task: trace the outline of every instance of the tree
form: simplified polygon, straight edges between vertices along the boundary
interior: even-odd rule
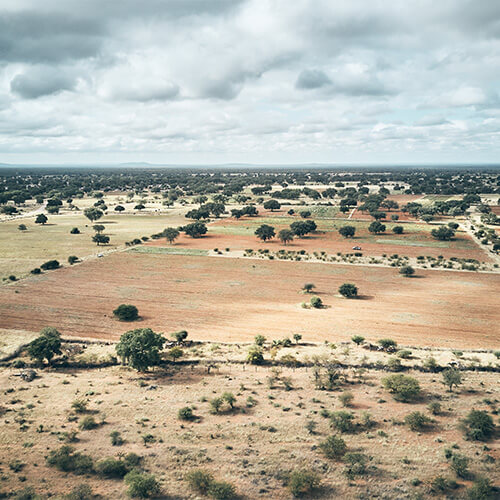
[[[184,226],[183,230],[185,233],[193,238],[197,238],[207,233],[207,228],[205,224],[201,222],[197,221],[199,222],[192,223],[185,226]]]
[[[451,393],[453,389],[453,386],[458,387],[462,382],[462,376],[459,370],[453,368],[449,368],[442,372],[443,384],[449,387]]]
[[[394,225],[393,230],[392,228],[394,234],[399,234],[397,235],[403,234],[404,230],[403,226],[399,225],[395,226]]]
[[[258,228],[256,229],[255,234],[258,238],[264,241],[271,239],[275,236],[275,231],[274,227],[264,224]]]
[[[148,328],[130,330],[122,335],[119,342],[116,346],[116,351],[122,362],[139,371],[146,371],[150,366],[154,366],[160,364],[160,352],[163,348],[166,339],[161,335]]]
[[[104,215],[102,211],[95,207],[91,207],[84,210],[84,214],[91,222],[95,221],[99,219]]]
[[[371,211],[370,214],[376,221],[381,220],[386,218],[386,212],[384,212],[376,210],[377,211]]]
[[[266,337],[263,337],[265,336],[258,334],[260,335],[256,335],[254,339],[255,344],[260,347],[263,346],[266,341]]]
[[[297,333],[293,335],[293,337],[295,341],[296,344],[298,344],[302,338],[302,335]]]
[[[22,231],[26,231],[27,229],[26,225],[25,224],[21,224],[18,226],[18,230]]]
[[[323,304],[322,299],[316,296],[312,296],[314,297],[311,297],[310,302],[311,307],[318,309],[323,307]]]
[[[357,297],[358,293],[358,288],[353,284],[349,283],[345,283],[340,286],[338,290],[341,295],[347,298],[352,298]]]
[[[46,209],[49,214],[58,214],[59,212],[59,206],[47,206]]]
[[[70,230],[70,234],[80,234],[80,229],[79,231],[78,227],[74,227]]]
[[[309,293],[315,288],[316,288],[314,284],[312,283],[307,283],[303,285],[302,290],[307,293]]]
[[[355,335],[351,337],[351,340],[358,345],[362,344],[364,342],[365,338],[363,336],[357,335]]]
[[[72,255],[68,257],[68,262],[71,266],[72,265],[80,260],[77,258],[79,257]]]
[[[60,263],[56,260],[50,260],[48,261],[47,261],[40,266],[42,270],[52,270],[57,269],[60,267]]]
[[[35,223],[44,225],[48,220],[47,216],[44,214],[38,214],[35,220]]]
[[[380,233],[385,232],[386,228],[386,226],[380,222],[378,221],[373,221],[368,228],[369,231],[373,233]]]
[[[400,268],[399,273],[400,274],[406,277],[410,277],[415,274],[415,270],[413,267],[409,266],[404,266]]]
[[[263,205],[266,210],[270,210],[272,211],[277,210],[281,208],[281,204],[276,200],[272,199],[267,201]]]
[[[444,226],[440,226],[439,228],[433,229],[432,228],[431,234],[433,238],[444,241],[448,241],[452,239],[455,235],[455,234],[454,230],[448,227]]]
[[[135,211],[136,210],[139,210],[140,211],[146,208],[144,204],[140,203],[134,206]]]
[[[180,330],[182,331],[174,332],[172,335],[173,339],[174,337],[178,343],[182,343],[187,338],[188,334],[189,333],[185,330]]]
[[[311,220],[306,220],[302,221],[298,221],[294,222],[290,225],[290,228],[296,236],[302,237],[309,233],[310,233],[316,230],[317,226],[315,222]]]
[[[176,228],[172,227],[167,227],[163,232],[164,235],[167,241],[171,244],[176,240],[180,233]]]
[[[350,225],[346,225],[341,227],[338,232],[341,235],[345,238],[353,237],[355,234],[356,229],[355,227]]]
[[[344,440],[339,436],[334,435],[329,437],[318,445],[320,449],[327,458],[332,459],[339,459],[345,454],[347,450],[347,446]]]
[[[288,482],[288,486],[291,492],[294,497],[298,497],[310,495],[313,491],[319,487],[320,483],[320,479],[316,473],[311,471],[305,470],[296,470],[291,473]]]
[[[308,210],[303,210],[305,211],[300,211],[299,213],[302,218],[307,218],[311,216],[311,212]]]
[[[177,346],[174,346],[167,352],[167,356],[171,358],[173,362],[174,362],[185,354],[181,347]]]
[[[250,364],[259,365],[263,364],[264,363],[264,359],[263,355],[262,350],[259,346],[252,346],[249,350],[247,356],[247,360]]]
[[[294,240],[294,234],[291,230],[285,229],[283,229],[279,231],[278,236],[278,237],[282,243],[286,244]]]
[[[141,472],[136,469],[132,469],[124,478],[125,483],[129,486],[128,493],[131,497],[146,498],[153,498],[158,496],[161,491],[160,485],[153,475]]]
[[[45,358],[50,365],[53,356],[62,354],[61,349],[61,337],[59,332],[54,327],[47,327],[42,329],[39,337],[32,341],[28,346],[27,352],[32,359],[36,359],[42,365]]]
[[[92,241],[96,243],[98,246],[102,244],[108,244],[110,240],[110,238],[109,236],[98,233],[92,237]]]
[[[97,224],[92,226],[95,232],[97,233],[101,233],[105,228],[105,226],[100,224]]]
[[[122,205],[118,205],[113,209],[118,212],[123,212],[125,209]]]
[[[132,321],[137,320],[139,316],[137,307],[133,305],[127,304],[121,304],[113,311],[113,315],[121,321]]]

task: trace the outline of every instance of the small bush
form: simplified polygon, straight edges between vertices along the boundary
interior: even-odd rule
[[[475,440],[488,440],[494,434],[495,426],[492,417],[487,412],[480,410],[476,410],[472,409],[462,423],[462,429],[468,439]]]
[[[124,442],[124,441],[119,431],[113,431],[110,433],[111,443],[114,446],[121,446]]]
[[[105,477],[110,478],[121,478],[125,476],[129,470],[125,462],[124,461],[109,457],[98,461],[95,468],[97,473]]]
[[[249,350],[246,359],[248,363],[256,365],[260,365],[264,363],[264,358],[261,347],[256,346],[252,346]]]
[[[463,455],[457,454],[453,454],[451,458],[450,467],[455,473],[459,478],[467,479],[469,477],[470,473],[468,469],[469,458]]]
[[[364,342],[365,338],[363,336],[357,335],[355,335],[351,337],[351,340],[358,345],[362,344]]]
[[[327,458],[332,459],[337,459],[342,457],[347,451],[347,447],[345,441],[339,436],[334,435],[329,437],[318,445],[320,449]]]
[[[74,227],[70,230],[70,234],[80,234],[80,229],[79,231],[78,227]]]
[[[212,481],[209,486],[208,491],[208,495],[217,500],[230,500],[236,498],[236,491],[234,486],[228,482],[222,481]]]
[[[390,371],[394,371],[395,372],[403,370],[403,366],[400,359],[398,358],[393,357],[387,362],[387,366]]]
[[[209,472],[202,470],[198,469],[190,472],[186,475],[186,479],[190,487],[194,490],[201,494],[206,495],[210,486],[213,481],[213,475]]]
[[[154,475],[143,473],[133,470],[125,475],[125,483],[129,486],[128,493],[131,497],[140,498],[150,498],[156,496],[160,493],[160,486]]]
[[[72,402],[72,409],[77,413],[85,413],[87,410],[88,401],[81,399],[77,399]]]
[[[65,496],[65,500],[93,500],[96,498],[90,486],[86,484],[80,484],[73,488],[73,489],[69,494]]]
[[[394,347],[394,349],[397,345],[397,342],[391,339],[389,339],[385,338],[387,339],[382,339],[378,340],[378,344],[385,349]]]
[[[398,351],[396,354],[399,358],[403,359],[407,359],[411,358],[412,354],[412,351],[403,349],[403,350]]]
[[[296,470],[291,473],[288,482],[288,486],[293,496],[298,497],[304,496],[309,494],[319,487],[320,482],[320,478],[314,472],[306,470]]]
[[[354,396],[351,392],[347,391],[345,391],[339,396],[339,400],[344,407],[348,407],[351,406]]]
[[[260,347],[262,347],[265,343],[267,338],[262,335],[256,335],[254,339],[255,344]]]
[[[98,427],[98,423],[95,420],[93,416],[89,415],[85,417],[80,421],[79,426],[80,430],[91,430]]]
[[[311,297],[310,302],[311,307],[316,308],[322,308],[323,306],[323,304],[322,299],[316,296],[312,296],[314,297]]]
[[[431,492],[437,494],[442,493],[446,493],[459,487],[455,480],[452,480],[441,476],[437,476],[431,480],[430,488]]]
[[[344,472],[348,478],[352,478],[357,475],[361,475],[366,473],[366,465],[368,461],[368,457],[364,453],[356,452],[353,452],[344,454],[344,459],[346,466]]]
[[[348,283],[344,283],[339,287],[338,292],[343,296],[347,298],[353,298],[358,296],[358,289],[354,284]]]
[[[136,306],[128,304],[120,304],[113,312],[114,316],[118,318],[121,321],[133,321],[138,319],[138,310]]]
[[[441,404],[438,402],[437,401],[429,403],[428,407],[427,407],[431,414],[435,415],[439,415],[441,412]]]
[[[411,377],[400,374],[395,374],[382,379],[383,386],[392,393],[395,400],[405,402],[409,402],[415,399],[419,396],[421,391],[419,383],[417,380]]]
[[[71,266],[72,265],[80,260],[79,259],[77,256],[72,255],[68,257],[68,262]]]
[[[352,413],[344,411],[337,411],[332,413],[331,413],[330,417],[331,425],[337,430],[342,433],[346,433],[354,431],[354,426],[353,422],[354,416]]]
[[[415,411],[405,416],[405,423],[409,426],[412,431],[421,431],[425,429],[430,423],[431,419],[419,411]]]
[[[191,407],[183,407],[178,410],[178,417],[180,420],[189,421],[193,420],[195,417],[193,411]]]
[[[41,274],[41,269],[39,268],[35,268],[30,271],[31,274],[36,275]]]
[[[64,472],[73,472],[76,474],[85,474],[93,471],[93,461],[91,457],[74,451],[72,447],[68,445],[64,445],[57,450],[52,450],[47,457],[47,462],[49,466],[52,466]]]
[[[493,500],[499,497],[495,496],[498,495],[498,490],[491,485],[491,481],[487,478],[483,477],[477,477],[472,486],[467,492],[467,498],[470,500]]]
[[[44,270],[52,270],[57,269],[60,267],[60,263],[56,260],[50,260],[39,266]]]

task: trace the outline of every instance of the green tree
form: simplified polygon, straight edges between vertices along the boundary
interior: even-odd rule
[[[131,497],[142,498],[153,498],[159,495],[161,489],[159,483],[153,475],[137,471],[139,470],[134,469],[127,474],[124,478],[125,483],[129,486],[128,493]]]
[[[415,274],[415,270],[413,267],[409,266],[404,266],[400,268],[399,273],[400,274],[406,277],[410,277]]]
[[[198,222],[193,223],[186,225],[183,229],[185,233],[193,238],[197,238],[207,233],[207,226],[203,223],[198,221]]]
[[[164,235],[167,241],[171,244],[177,239],[180,233],[179,232],[176,228],[172,227],[167,227],[163,232]]]
[[[276,200],[272,199],[267,201],[263,205],[266,210],[270,210],[272,211],[277,210],[281,208],[281,204]]]
[[[98,245],[98,246],[102,244],[108,244],[110,240],[110,237],[106,235],[98,233],[97,233],[92,237],[92,241]]]
[[[297,333],[293,335],[293,338],[296,344],[298,344],[302,338],[302,335]]]
[[[350,238],[354,237],[356,230],[355,226],[348,225],[344,226],[343,226],[338,230],[339,234],[345,238]]]
[[[258,238],[264,241],[272,239],[275,235],[275,231],[274,227],[264,224],[258,228],[256,229],[255,234]]]
[[[313,491],[319,487],[320,483],[320,479],[317,474],[311,471],[305,470],[295,470],[290,474],[288,482],[288,486],[291,492],[294,497],[300,497],[310,495]]]
[[[61,337],[59,332],[54,327],[46,327],[41,330],[40,336],[31,342],[28,346],[27,350],[28,354],[32,359],[36,359],[42,365],[45,358],[50,365],[54,356],[62,354],[61,349]]]
[[[46,215],[44,214],[38,214],[35,220],[35,223],[44,225],[45,224],[47,223],[48,219]]]
[[[294,234],[291,230],[287,229],[283,229],[279,231],[278,236],[278,237],[282,243],[286,244],[294,240]]]
[[[102,211],[95,207],[91,207],[84,210],[84,214],[91,222],[95,221],[99,219],[104,215]]]
[[[128,304],[120,304],[113,312],[114,316],[118,318],[121,321],[133,321],[138,319],[138,310],[136,306]]]
[[[185,354],[181,347],[177,346],[174,346],[167,352],[167,356],[171,358],[174,362]]]
[[[262,347],[266,341],[266,337],[265,337],[262,335],[256,335],[254,339],[255,344],[258,346]]]
[[[439,240],[446,241],[451,240],[455,235],[455,234],[454,230],[448,227],[444,226],[440,226],[439,228],[433,229],[432,229],[431,233],[432,237]]]
[[[178,343],[182,343],[188,336],[188,332],[185,330],[180,330],[182,331],[174,332],[172,335],[173,339],[174,337]]]
[[[123,212],[125,209],[122,205],[118,205],[113,209],[118,212]]]
[[[386,228],[386,226],[377,220],[371,223],[368,228],[369,231],[376,234],[380,233],[385,232]]]
[[[355,335],[351,337],[351,340],[358,345],[362,344],[364,342],[365,338],[363,336],[357,335]]]
[[[343,296],[347,298],[353,298],[358,296],[358,289],[354,284],[348,283],[344,283],[339,287],[338,292]]]
[[[393,395],[394,399],[404,402],[409,402],[417,398],[420,394],[420,386],[417,380],[411,377],[400,374],[394,374],[382,379],[382,383],[386,389],[390,391]]]
[[[119,342],[116,346],[116,351],[122,362],[141,372],[146,370],[150,367],[160,364],[160,353],[166,340],[162,335],[156,333],[149,328],[131,330],[122,335]]]
[[[443,371],[442,374],[443,384],[449,387],[450,393],[453,389],[453,386],[458,387],[462,382],[462,376],[459,370],[452,368],[450,368]]]
[[[474,440],[486,440],[493,436],[495,429],[495,425],[491,416],[485,411],[472,409],[462,423],[462,428],[467,438]]]
[[[80,260],[77,258],[79,257],[72,255],[68,257],[68,262],[71,266],[72,265]]]
[[[323,303],[320,297],[314,296],[312,298],[311,296],[310,303],[311,307],[318,309],[323,307]]]
[[[312,283],[307,283],[303,285],[302,290],[307,293],[311,293],[314,288],[316,288],[314,284]]]
[[[262,351],[262,349],[258,346],[252,346],[249,350],[246,358],[248,363],[256,365],[260,365],[264,363],[264,357]]]
[[[327,458],[332,459],[339,459],[345,454],[347,450],[347,446],[344,440],[339,436],[334,435],[330,436],[324,441],[319,444],[320,449]]]
[[[97,225],[93,225],[92,227],[96,233],[102,233],[103,230],[104,232],[105,226],[100,224],[95,224]]]
[[[399,234],[397,235],[403,234],[404,230],[403,226],[399,225],[395,226],[394,225],[393,230],[392,228],[394,234]]]
[[[27,229],[26,225],[24,224],[19,224],[18,226],[18,230],[22,231],[26,231]]]

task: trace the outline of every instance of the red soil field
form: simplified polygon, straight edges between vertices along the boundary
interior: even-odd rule
[[[499,348],[500,344],[498,297],[500,290],[500,275],[437,271],[418,271],[418,277],[408,279],[399,276],[395,269],[343,265],[158,254],[137,254],[121,252],[96,260],[50,272],[2,287],[0,291],[0,309],[1,327],[8,330],[38,331],[45,326],[55,326],[66,336],[106,339],[115,339],[131,328],[150,327],[159,332],[171,332],[181,329],[188,330],[192,339],[220,341],[251,341],[257,333],[271,338],[280,338],[300,333],[305,341],[346,340],[357,333],[371,340],[390,336],[404,345],[437,346],[460,348]],[[120,323],[113,318],[112,310],[121,303],[132,303],[138,307],[143,320],[131,323]],[[298,292],[305,282],[314,282],[318,294],[327,307],[320,310],[303,309],[300,304],[311,296]],[[351,301],[337,296],[337,288],[344,282],[356,283],[363,298]]]

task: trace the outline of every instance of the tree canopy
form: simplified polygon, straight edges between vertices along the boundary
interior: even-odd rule
[[[45,358],[50,365],[53,357],[61,354],[61,337],[59,332],[54,327],[46,327],[41,330],[40,336],[31,342],[28,346],[27,352],[32,359],[37,359],[41,364]]]
[[[275,236],[275,231],[274,227],[264,224],[258,228],[256,229],[255,234],[258,238],[264,241],[271,239]]]
[[[150,367],[160,364],[160,353],[163,348],[166,339],[149,328],[131,330],[122,335],[119,342],[116,347],[116,351],[122,362],[139,371],[145,371]]]

